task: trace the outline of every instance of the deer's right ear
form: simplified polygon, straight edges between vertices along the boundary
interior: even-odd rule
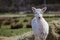
[[[32,7],[33,12],[35,12],[36,8],[34,7]]]

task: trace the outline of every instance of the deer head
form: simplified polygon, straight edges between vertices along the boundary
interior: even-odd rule
[[[35,15],[35,17],[39,19],[42,18],[42,14],[46,11],[47,7],[45,7],[41,9],[40,8],[38,9],[34,7],[32,7],[33,12]]]

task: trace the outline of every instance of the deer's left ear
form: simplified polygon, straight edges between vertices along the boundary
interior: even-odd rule
[[[42,12],[45,12],[47,9],[47,7],[43,7],[45,8],[42,8]]]

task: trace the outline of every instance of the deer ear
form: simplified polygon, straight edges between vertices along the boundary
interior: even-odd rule
[[[45,12],[47,8],[48,7],[44,7],[43,9],[42,7],[42,12]]]
[[[36,8],[34,7],[32,7],[33,12],[35,12]]]

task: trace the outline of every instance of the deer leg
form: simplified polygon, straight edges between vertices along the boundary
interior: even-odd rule
[[[35,33],[34,36],[34,40],[38,40],[38,37]]]

